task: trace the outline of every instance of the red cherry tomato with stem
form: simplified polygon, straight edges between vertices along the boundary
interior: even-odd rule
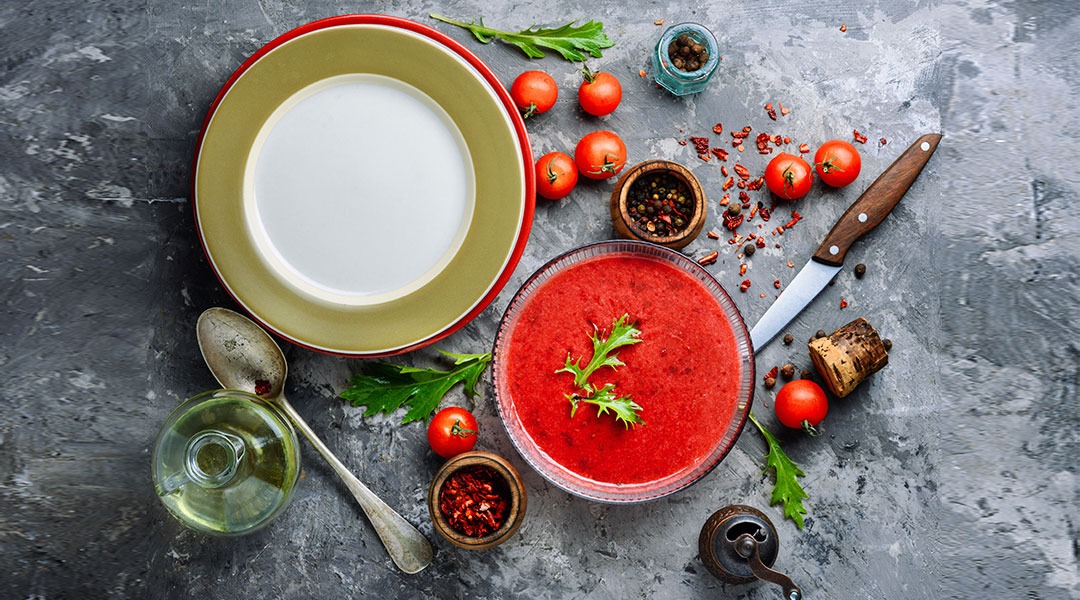
[[[830,186],[838,188],[848,185],[857,178],[861,170],[861,158],[856,148],[849,142],[842,140],[830,140],[821,145],[815,154],[814,159],[815,170],[823,182]]]
[[[510,94],[514,103],[522,112],[524,118],[546,112],[554,106],[558,95],[558,88],[554,79],[545,72],[536,70],[522,72],[512,83]]]
[[[551,152],[542,156],[537,162],[535,168],[536,186],[537,192],[541,197],[551,200],[558,200],[568,195],[576,186],[578,179],[578,170],[572,157],[562,152]]]
[[[785,384],[778,393],[774,402],[774,407],[777,417],[784,426],[791,428],[801,428],[811,435],[817,435],[817,430],[813,428],[820,424],[826,416],[828,409],[828,402],[824,390],[817,384],[811,380],[805,379],[798,379]]]
[[[769,162],[765,170],[765,181],[769,190],[779,198],[789,200],[796,200],[806,195],[810,190],[812,183],[812,172],[809,164],[799,156],[787,153],[780,153]]]
[[[611,131],[602,130],[587,134],[578,143],[575,149],[575,162],[581,175],[591,179],[606,179],[619,173],[625,165],[627,156],[626,146],[620,137]]]
[[[593,72],[586,65],[583,69],[584,79],[578,90],[578,97],[580,105],[585,112],[594,116],[604,116],[613,112],[620,103],[622,96],[622,90],[621,85],[615,76],[606,72]]]
[[[434,417],[428,427],[427,436],[429,444],[434,452],[445,459],[474,449],[477,439],[478,425],[474,416],[467,409],[452,406],[440,410]]]

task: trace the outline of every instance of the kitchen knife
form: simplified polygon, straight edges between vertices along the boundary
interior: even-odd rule
[[[920,173],[940,142],[941,134],[925,134],[918,139],[866,189],[839,219],[811,258],[752,329],[750,334],[754,352],[758,351],[807,306],[841,269],[845,255],[853,243],[881,223],[898,203]]]

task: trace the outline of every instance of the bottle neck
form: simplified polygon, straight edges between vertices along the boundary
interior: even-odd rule
[[[217,488],[229,483],[236,475],[245,453],[245,446],[243,440],[234,434],[214,429],[206,430],[191,438],[186,446],[184,469],[186,475],[194,483],[204,488]]]

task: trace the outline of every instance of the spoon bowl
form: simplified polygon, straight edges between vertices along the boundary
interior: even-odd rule
[[[309,441],[343,481],[368,517],[395,564],[406,573],[416,573],[428,566],[433,559],[433,549],[429,541],[413,526],[370,491],[325,445],[286,399],[284,389],[288,369],[286,360],[279,347],[265,330],[245,316],[227,309],[215,307],[207,310],[199,317],[196,328],[200,350],[213,376],[224,387],[254,393],[277,406]]]

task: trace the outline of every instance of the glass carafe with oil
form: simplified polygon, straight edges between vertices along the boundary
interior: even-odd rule
[[[183,524],[193,529],[215,535],[239,535],[256,531],[271,521],[286,507],[292,496],[300,470],[299,444],[295,432],[284,416],[271,404],[250,393],[233,390],[218,390],[200,394],[184,402],[167,419],[155,441],[152,458],[152,472],[156,493],[170,512]]]

